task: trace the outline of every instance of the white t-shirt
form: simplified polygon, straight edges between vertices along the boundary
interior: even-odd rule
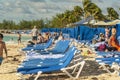
[[[32,29],[32,36],[37,36],[38,32],[38,30],[36,29]]]

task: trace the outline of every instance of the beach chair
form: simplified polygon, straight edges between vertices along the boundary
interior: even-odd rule
[[[28,60],[29,59],[35,58],[38,57],[36,58],[40,57],[39,58],[43,56],[43,55],[47,56],[47,55],[51,56],[53,54],[57,54],[61,56],[66,52],[69,47],[71,42],[68,40],[60,40],[54,47],[53,49],[49,50],[38,51],[34,51],[28,52],[26,56]]]
[[[106,58],[97,58],[95,59],[97,63],[98,62],[108,73],[110,73],[111,75],[114,74],[120,75],[120,57],[108,57]],[[114,69],[114,71],[110,71],[108,67],[105,66],[108,65],[110,66],[110,69]]]
[[[20,71],[18,70],[19,75],[20,74],[24,74],[22,75],[27,74],[37,74],[37,75],[34,80],[37,80],[39,76],[43,73],[48,72],[61,71],[66,73],[70,78],[74,78],[74,79],[79,77],[80,74],[85,63],[85,62],[83,59],[82,60],[80,55],[76,56],[74,56],[76,52],[76,50],[72,49],[72,51],[70,51],[70,54],[64,62],[52,65],[42,66],[41,67],[28,70],[22,70]],[[76,71],[78,71],[75,77],[72,75],[73,73],[74,75]],[[71,73],[70,75],[69,70],[73,70],[73,71],[72,74]],[[22,76],[21,78],[23,78]]]
[[[82,47],[87,47],[91,45],[91,41],[85,40],[73,40],[77,43],[77,47],[81,48]],[[78,46],[78,44],[79,44],[79,45]]]
[[[111,54],[112,55],[116,54],[120,54],[120,52],[116,51],[107,51],[109,52],[101,51],[96,51],[96,54],[99,56],[106,56]]]
[[[30,69],[36,67],[34,68],[41,66],[39,67],[43,66],[47,66],[50,65],[48,66],[57,64],[62,63],[72,54],[70,54],[73,49],[75,50],[74,47],[70,47],[72,48],[68,48],[70,49],[66,52],[65,52],[63,57],[59,58],[55,59],[57,58],[48,58],[44,59],[36,58],[38,59],[34,58],[36,59],[31,59],[27,61],[25,61],[20,65],[21,69],[20,67],[19,70],[23,69],[27,70],[25,69]],[[31,64],[32,64],[32,65],[31,66]]]
[[[101,51],[97,51],[96,55],[97,53],[97,58],[95,59],[97,63],[98,61],[99,65],[101,65],[103,68],[105,70],[112,75],[113,74],[115,74],[120,75],[120,52],[116,51],[111,51],[107,52]],[[111,71],[112,68],[114,71]],[[109,66],[109,67],[108,68],[108,66]]]
[[[51,46],[53,41],[52,37],[47,43],[43,44],[37,44],[33,46],[29,47],[31,46],[28,46],[22,49],[22,51],[26,51],[35,50],[43,50]]]
[[[109,58],[113,58],[120,57],[120,53],[115,51],[116,52],[100,52],[95,54],[97,54],[97,58],[104,58],[102,59]]]
[[[71,40],[60,40],[55,46],[52,50],[42,51],[41,54],[45,54],[46,53],[47,55],[48,51],[50,54],[50,52],[54,54],[55,53],[64,53],[68,48],[71,42],[69,41]]]

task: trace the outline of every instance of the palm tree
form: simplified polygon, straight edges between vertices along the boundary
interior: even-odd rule
[[[88,5],[92,4],[91,3],[91,1],[89,0],[84,0],[83,3],[84,16],[85,18],[91,15],[90,14],[88,11]]]
[[[114,20],[119,18],[119,14],[113,9],[115,8],[110,7],[108,9],[107,7],[108,16],[110,20]]]
[[[84,0],[83,4],[84,6],[85,15],[86,17],[90,16],[94,17],[95,20],[105,20],[106,19],[104,15],[102,13],[101,9],[94,3],[93,3],[89,0]]]
[[[74,17],[76,18],[75,22],[81,20],[81,17],[84,17],[83,13],[84,15],[83,10],[80,6],[75,6],[73,12]]]
[[[64,14],[63,13],[61,14],[57,14],[55,18],[54,16],[53,19],[52,24],[55,24],[52,26],[57,27],[62,27],[63,25],[63,20]]]

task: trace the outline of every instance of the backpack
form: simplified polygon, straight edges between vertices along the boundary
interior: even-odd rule
[[[105,51],[106,47],[106,45],[104,44],[100,44],[99,48],[98,46],[98,51]]]

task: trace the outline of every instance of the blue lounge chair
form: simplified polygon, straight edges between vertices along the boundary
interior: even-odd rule
[[[38,51],[32,52],[28,52],[26,56],[31,58],[28,59],[34,58],[32,57],[34,56],[45,55],[46,53],[46,55],[51,54],[64,54],[69,47],[70,43],[70,41],[68,40],[60,40],[55,46],[54,48],[50,50]],[[38,55],[36,55],[36,54],[37,54]]]
[[[28,70],[33,68],[37,68],[38,66],[38,68],[44,66],[48,66],[62,63],[71,55],[73,55],[71,53],[76,50],[75,47],[73,47],[69,48],[69,50],[65,53],[63,54],[65,54],[64,57],[62,57],[57,59],[51,58],[53,59],[49,58],[42,60],[44,59],[32,59],[28,61],[24,61],[20,66],[23,66],[17,70],[19,71],[21,70],[25,69],[23,70]],[[32,65],[31,66],[31,64],[32,64]]]
[[[98,51],[95,53],[99,56],[105,56],[109,55],[120,54],[120,52],[116,51],[112,51],[111,53],[111,51],[107,52],[102,51]]]
[[[96,58],[96,61],[113,61],[120,60],[120,57],[112,57],[108,58]]]
[[[47,55],[48,51],[50,54],[50,52],[54,54],[55,53],[64,53],[68,48],[70,44],[70,40],[60,40],[58,43],[60,44],[56,44],[56,46],[51,50],[46,51],[41,53],[41,54],[45,54],[46,53]]]
[[[33,46],[29,47],[26,47],[22,49],[22,51],[26,51],[35,50],[43,50],[51,46],[53,41],[52,37],[47,43],[43,44],[37,44]]]
[[[95,59],[96,61],[97,62],[109,73],[112,75],[114,73],[118,73],[116,74],[120,75],[120,69],[119,71],[120,67],[120,57],[109,57],[107,58],[97,58]],[[109,65],[112,69],[116,69],[114,70],[116,71],[112,72],[105,66],[107,65]],[[113,64],[117,64],[118,65],[113,65]],[[117,66],[117,67],[116,68],[116,66]]]
[[[85,63],[85,60],[84,62],[81,58],[80,60],[81,56],[77,56],[77,58],[74,56],[76,52],[76,50],[72,50],[70,53],[70,54],[64,62],[58,64],[43,66],[39,67],[28,70],[21,70],[19,71],[18,69],[18,73],[23,74],[36,74],[37,73],[38,74],[34,80],[37,80],[41,73],[47,72],[60,71],[65,72],[69,77],[74,78],[78,78],[83,67]],[[74,74],[74,72],[75,72],[77,68],[80,70],[77,70],[78,72],[76,76],[74,77],[66,70],[68,70],[72,69]],[[70,67],[69,65],[70,63]]]

